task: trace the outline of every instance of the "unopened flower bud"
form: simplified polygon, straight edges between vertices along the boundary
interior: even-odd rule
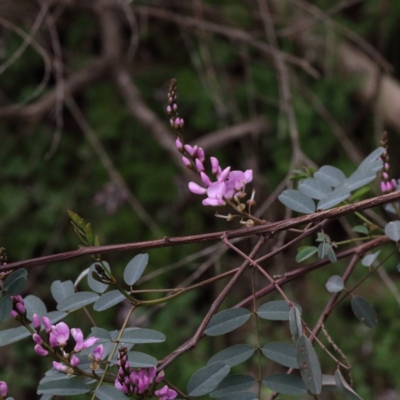
[[[15,305],[19,313],[19,314],[24,315],[26,315],[26,311],[25,307],[23,303],[18,303]]]
[[[8,390],[8,386],[7,386],[6,382],[2,381],[0,381],[0,396],[4,397],[4,399],[7,395]]]
[[[43,348],[40,344],[36,344],[34,347],[34,351],[39,355],[42,356],[46,356],[50,353],[48,351]]]
[[[72,356],[70,360],[70,363],[73,367],[77,367],[79,365],[80,361],[78,357],[74,356]]]
[[[43,341],[41,337],[38,333],[34,333],[32,336],[33,341],[37,344],[40,345],[42,345]]]
[[[36,313],[34,314],[33,315],[32,320],[34,327],[37,332],[39,332],[41,328],[40,319]]]
[[[42,321],[44,325],[46,333],[50,333],[52,329],[51,321],[50,320],[47,316],[43,316],[42,319]]]
[[[167,109],[167,113],[170,114],[172,113],[172,109],[170,105],[168,105],[166,111]]]

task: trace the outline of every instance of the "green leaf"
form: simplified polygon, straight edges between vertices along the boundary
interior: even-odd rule
[[[334,293],[342,291],[344,287],[344,283],[342,278],[341,277],[337,275],[332,275],[328,280],[325,286],[326,286],[326,288],[330,293]]]
[[[93,307],[94,310],[99,312],[108,309],[121,302],[127,298],[118,290],[112,290],[102,295],[95,303]]]
[[[362,187],[376,179],[377,174],[372,165],[371,168],[365,169],[358,169],[343,183],[343,187],[347,188],[348,190],[353,191]],[[380,170],[382,167],[382,163],[379,168]]]
[[[331,244],[326,242],[324,243],[320,243],[320,245],[318,247],[318,257],[321,259],[327,257],[332,263],[337,261],[336,255],[333,249]]]
[[[222,361],[219,361],[202,368],[195,373],[190,379],[187,386],[187,391],[189,396],[197,397],[205,395],[214,391],[222,380],[228,375],[230,371],[230,367]]]
[[[362,399],[350,386],[345,380],[340,371],[336,369],[335,376],[335,382],[338,390],[345,396],[347,400],[362,400]]]
[[[27,318],[32,321],[33,315],[33,314],[37,314],[40,317],[47,316],[47,310],[46,306],[42,300],[38,297],[33,295],[29,295],[24,298],[24,303],[27,313]]]
[[[380,253],[380,251],[377,251],[377,252],[370,254],[369,254],[364,257],[363,258],[361,262],[363,266],[370,267],[374,262],[379,255]]]
[[[337,188],[318,202],[317,207],[318,210],[325,210],[333,207],[337,205],[348,198],[350,195],[350,191],[346,188]]]
[[[305,386],[303,381],[297,376],[285,374],[274,374],[266,377],[263,381],[263,385],[272,390],[279,393],[295,396],[301,396],[307,393],[307,390]]]
[[[107,385],[107,386],[103,385],[96,389],[94,393],[99,400],[126,400],[127,396],[122,393],[121,390],[117,389],[116,387]]]
[[[296,358],[296,348],[293,344],[277,342],[268,343],[263,347],[262,352],[264,356],[282,365],[290,368],[294,368],[299,369],[298,364]]]
[[[298,339],[302,334],[302,330],[301,313],[297,307],[293,307],[290,309],[289,316],[289,326],[292,337],[294,342],[296,343]]]
[[[287,301],[273,301],[265,303],[259,307],[257,313],[259,317],[264,319],[271,320],[277,320],[284,321],[289,320],[289,314],[291,307],[285,302]],[[301,307],[297,304],[294,305],[301,311]]]
[[[299,184],[298,188],[301,192],[314,199],[319,200],[325,197],[332,192],[331,187],[322,181],[314,178],[308,178],[303,181]]]
[[[164,334],[155,330],[150,329],[138,328],[126,328],[121,338],[121,342],[128,343],[157,343],[164,342],[166,338]]]
[[[278,197],[279,201],[290,209],[294,211],[306,214],[311,214],[315,212],[315,204],[313,200],[308,196],[297,190],[289,189],[283,191]]]
[[[300,262],[304,261],[309,258],[316,253],[317,253],[318,249],[316,246],[305,246],[300,248],[299,247],[298,252],[296,258],[296,262],[300,263]]]
[[[393,222],[389,222],[385,227],[385,233],[391,240],[396,241],[396,242],[400,240],[400,221],[391,221]]]
[[[367,227],[363,225],[358,225],[356,226],[355,226],[351,229],[355,232],[367,235],[369,234],[369,231]]]
[[[110,285],[100,282],[93,278],[93,273],[97,274],[95,266],[96,264],[100,264],[97,262],[95,263],[94,263],[89,267],[89,271],[87,277],[88,284],[89,286],[94,292],[99,293],[104,293]],[[104,263],[108,269],[109,271],[110,269],[110,265],[106,262],[104,262]]]
[[[58,303],[57,308],[60,311],[69,311],[81,308],[95,302],[99,297],[96,293],[90,292],[78,292],[62,300]]]
[[[232,308],[220,312],[214,315],[209,322],[204,332],[210,336],[216,336],[224,334],[233,331],[247,322],[251,314],[249,310],[242,308]]]
[[[209,359],[207,365],[211,364],[218,361],[222,361],[231,367],[239,364],[245,361],[251,357],[254,353],[255,349],[251,346],[246,344],[237,344],[239,345],[234,345],[226,348],[222,350]]]
[[[248,392],[242,391],[241,392],[237,392],[228,394],[224,396],[218,398],[218,400],[258,400],[258,398],[256,394],[252,392]]]
[[[305,335],[301,335],[296,345],[296,355],[298,364],[300,369],[300,373],[304,383],[307,389],[313,394],[320,394],[322,387],[322,374],[320,364],[315,351],[309,339]]]
[[[102,328],[96,327],[92,327],[91,330],[92,335],[100,339],[111,340],[111,336],[109,332],[106,330]]]
[[[345,182],[346,177],[342,171],[332,166],[323,166],[314,174],[314,178],[315,178],[329,185],[330,186],[335,187],[342,183],[344,180]]]
[[[357,318],[365,325],[370,328],[374,328],[378,322],[376,313],[372,306],[361,296],[353,296],[351,302],[351,306],[354,313]]]
[[[51,285],[51,292],[53,297],[56,301],[58,303],[64,299],[69,297],[72,296],[75,292],[74,286],[72,281],[70,280],[62,282],[59,280],[55,280]]]
[[[242,392],[247,390],[251,388],[254,384],[255,380],[252,376],[239,374],[231,375],[224,378],[219,384],[214,391],[209,394],[210,397],[215,398],[220,398],[224,396],[231,395],[236,392]]]
[[[11,318],[11,313],[13,306],[13,302],[10,296],[8,295],[4,295],[4,296],[0,298],[0,322],[2,322],[6,321]]]
[[[329,260],[329,262],[330,260],[332,264],[333,263],[337,261],[337,258],[332,246],[328,246],[330,247],[327,250],[327,256]]]
[[[80,380],[70,378],[68,379],[64,379],[54,380],[40,384],[37,390],[37,394],[45,394],[63,396],[70,396],[74,395],[83,394],[90,391],[90,387]]]
[[[139,280],[143,273],[147,265],[149,257],[148,254],[138,254],[130,261],[125,268],[123,277],[127,285],[131,286]]]

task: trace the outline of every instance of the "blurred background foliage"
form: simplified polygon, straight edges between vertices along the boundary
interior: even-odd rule
[[[165,110],[169,79],[178,78],[179,115],[185,119],[185,140],[193,144],[204,139],[206,154],[218,156],[222,164],[238,169],[253,168],[257,203],[263,217],[273,222],[290,216],[275,198],[290,182],[288,178],[295,167],[335,165],[350,175],[364,156],[377,147],[383,130],[388,130],[391,159],[398,160],[400,121],[390,116],[390,110],[400,102],[398,38],[400,31],[400,3],[395,1],[355,0],[267,1],[278,45],[266,38],[262,0],[125,1],[109,0],[4,0],[0,2],[0,144],[0,245],[7,249],[9,263],[74,249],[80,244],[68,220],[66,210],[70,208],[90,222],[102,245],[142,241],[168,236],[189,235],[239,227],[239,223],[214,218],[214,209],[202,207],[200,199],[186,189],[190,174],[184,171],[174,150],[173,137]],[[392,400],[400,398],[398,377],[399,297],[394,296],[376,276],[357,290],[377,308],[379,327],[368,331],[352,316],[349,303],[343,302],[326,324],[332,338],[349,357],[356,389],[364,399]],[[151,250],[147,273],[156,273],[152,279],[143,281],[141,288],[171,287],[198,280],[239,265],[241,260],[231,252],[217,253],[212,243]],[[164,307],[135,313],[131,323],[164,331],[167,336],[167,344],[141,348],[160,360],[191,336],[224,283],[180,297]],[[19,345],[1,348],[0,379],[8,381],[11,395],[17,399],[36,398],[35,386],[51,362],[35,355],[28,339]],[[226,338],[206,339],[167,369],[167,377],[183,389],[192,373],[226,345],[255,340],[251,324]],[[286,288],[291,297],[302,305],[306,321],[314,324],[329,296],[324,285],[329,276],[344,271],[346,260],[302,278]],[[73,279],[92,262],[89,258],[32,268],[27,292],[43,297],[51,310],[55,305],[50,294],[51,281]],[[296,249],[291,249],[269,262],[268,269],[279,275],[295,267]],[[262,322],[263,343],[290,337],[286,325]],[[112,330],[121,323],[125,308],[94,315],[96,323]],[[223,306],[230,306],[251,293],[249,276],[245,278]],[[105,256],[118,276],[134,253],[130,252]],[[349,232],[349,226],[340,221],[327,228],[334,241],[343,240]],[[89,332],[90,324],[81,311],[71,316],[68,323]],[[390,278],[398,287],[399,279],[395,259],[385,265]],[[321,353],[325,372],[334,373],[335,366]],[[387,78],[396,96],[390,98],[382,86]],[[265,359],[263,366],[269,374],[280,368]],[[275,61],[282,56],[288,75],[283,76]],[[288,107],[294,111],[296,138],[288,118]],[[283,85],[290,89],[289,103],[282,98]],[[399,163],[393,162],[393,176],[399,176]],[[254,361],[244,366],[248,372],[256,369]],[[368,79],[374,81],[372,92],[365,89]],[[320,395],[321,399],[337,399],[334,395]],[[376,184],[367,195],[378,194]],[[247,250],[252,243],[242,242],[242,249]],[[359,278],[365,273],[360,266]],[[302,244],[313,244],[311,238]]]

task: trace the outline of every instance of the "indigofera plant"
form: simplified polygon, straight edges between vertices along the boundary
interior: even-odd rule
[[[90,225],[76,213],[69,211],[72,224],[82,243],[80,250],[57,256],[67,258],[92,256],[95,260],[76,280],[54,281],[50,290],[57,305],[56,310],[50,311],[39,297],[30,294],[23,296],[28,280],[27,266],[51,263],[57,260],[51,256],[8,264],[4,248],[0,248],[0,321],[6,321],[12,317],[19,326],[1,330],[0,346],[10,345],[31,336],[36,354],[49,359],[49,369],[38,385],[37,393],[47,400],[57,396],[85,395],[93,400],[151,399],[168,400],[207,396],[221,400],[239,400],[274,399],[283,394],[300,397],[310,393],[315,398],[324,391],[335,391],[348,400],[362,399],[352,387],[351,362],[325,328],[324,323],[341,301],[349,302],[356,318],[369,329],[378,325],[379,317],[368,300],[357,294],[357,288],[397,252],[400,239],[400,220],[388,221],[384,226],[371,219],[363,210],[382,205],[393,215],[399,216],[400,200],[396,181],[390,178],[386,135],[382,138],[381,146],[368,155],[350,176],[333,166],[325,165],[317,170],[309,168],[295,171],[296,189],[284,189],[278,198],[285,207],[304,215],[281,221],[269,222],[255,215],[255,189],[247,200],[247,186],[253,182],[253,171],[222,167],[215,156],[208,157],[200,146],[185,144],[183,131],[184,121],[178,114],[176,81],[172,79],[167,98],[170,124],[176,135],[175,143],[185,166],[194,172],[200,181],[187,183],[190,193],[203,196],[202,205],[229,209],[226,215],[216,214],[230,221],[239,218],[244,227],[220,232],[180,238],[167,238],[130,245],[112,246],[112,251],[165,247],[179,244],[219,240],[242,259],[242,264],[188,286],[154,291],[156,298],[143,299],[140,284],[150,258],[146,253],[136,254],[125,267],[121,279],[114,275],[112,266],[102,258],[111,248],[101,246]],[[161,360],[148,353],[132,350],[134,345],[162,343],[167,339],[163,332],[138,326],[128,327],[128,322],[134,310],[163,304],[194,290],[219,282],[228,278],[191,338]],[[180,356],[205,338],[229,334],[246,324],[254,330],[249,342],[232,344],[213,355],[204,366],[193,374],[185,388],[175,387],[173,376],[168,376],[168,365],[180,362]],[[285,290],[286,284],[324,266],[329,266],[333,273],[325,284],[330,297],[314,327],[303,315],[301,298],[293,298]],[[110,331],[94,325],[86,336],[80,326],[71,328],[67,322],[69,315],[83,309],[101,312],[117,306],[125,300],[130,305],[121,328]],[[290,246],[297,247],[296,261],[300,266],[281,276],[274,276],[269,273],[266,262]],[[348,215],[359,222],[352,227],[353,238],[337,241],[324,232],[330,221]],[[251,295],[240,300],[235,306],[220,310],[221,303],[229,297],[232,303],[237,297],[232,295],[232,289],[246,271],[250,271]],[[272,328],[277,322],[286,324],[287,340],[269,341],[265,326]],[[266,248],[266,244],[275,235],[289,230],[296,236],[288,242]],[[231,239],[258,235],[258,239],[247,254]],[[381,179],[380,186],[384,195],[365,200],[370,184],[379,174]],[[380,261],[380,252],[373,249],[392,241],[395,245],[390,255]],[[0,399],[11,399],[6,381],[0,381]],[[339,275],[335,263],[350,257],[343,275]],[[361,269],[365,276],[357,280],[351,279],[356,268]],[[310,236],[316,242],[315,246],[300,242]],[[90,290],[80,290],[80,283],[85,278]],[[330,359],[322,365],[319,360],[323,351]],[[245,373],[236,366],[244,364],[253,366]],[[302,264],[316,255],[318,259],[308,264]],[[279,300],[267,298],[272,294],[279,295]],[[255,282],[265,280],[261,289]]]

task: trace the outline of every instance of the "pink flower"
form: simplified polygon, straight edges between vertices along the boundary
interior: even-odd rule
[[[78,357],[74,356],[72,356],[70,360],[70,362],[73,367],[77,367],[79,365],[80,361]]]
[[[57,346],[63,347],[66,345],[69,338],[70,330],[68,326],[68,325],[63,322],[61,322],[56,325],[52,326],[52,330],[50,333],[50,342],[52,347],[56,347],[54,344],[55,342]]]
[[[40,345],[42,345],[43,341],[41,337],[38,333],[34,333],[32,336],[33,341],[37,344]]]
[[[51,321],[50,320],[47,316],[43,316],[42,319],[42,321],[44,325],[46,333],[50,333],[52,329]]]
[[[0,396],[4,397],[4,399],[7,395],[8,390],[8,386],[7,386],[6,382],[2,381],[0,381]]]
[[[36,313],[34,314],[33,315],[32,320],[34,327],[37,332],[39,332],[41,327],[40,320],[40,319]]]
[[[34,351],[39,355],[42,356],[46,356],[50,353],[48,351],[43,348],[40,344],[36,344],[34,347]]]
[[[166,385],[164,387],[156,391],[155,390],[155,394],[158,398],[159,396],[159,400],[172,400],[176,398],[177,396],[177,392],[171,389]]]
[[[78,352],[91,346],[96,343],[99,339],[95,337],[91,337],[85,341],[83,341],[83,334],[80,328],[72,328],[71,330],[71,334],[75,340],[76,344],[74,350],[76,352]]]

